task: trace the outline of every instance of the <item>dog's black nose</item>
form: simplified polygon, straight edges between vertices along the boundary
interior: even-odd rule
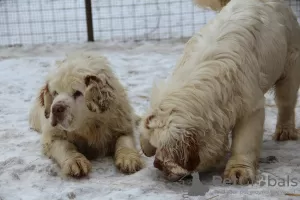
[[[65,106],[60,104],[55,104],[57,105],[54,105],[52,109],[52,113],[55,115],[59,115],[63,113],[65,111],[66,107]]]

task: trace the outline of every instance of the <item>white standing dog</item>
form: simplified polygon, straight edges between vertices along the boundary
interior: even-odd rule
[[[87,52],[80,54],[75,53],[69,56],[64,60],[58,63],[58,67],[50,73],[35,102],[31,110],[29,119],[31,127],[37,131],[42,133],[42,142],[44,154],[56,161],[62,169],[63,174],[74,176],[82,176],[87,175],[91,168],[90,160],[99,156],[114,155],[117,168],[122,172],[127,173],[133,173],[141,169],[143,165],[140,155],[136,148],[133,134],[135,119],[135,115],[129,101],[125,90],[117,78],[111,70],[109,62],[104,57]]]
[[[274,139],[280,141],[297,139],[297,131],[295,127],[295,108],[300,80],[300,29],[296,18],[291,9],[280,0],[233,0],[229,1],[219,0],[197,0],[198,4],[203,7],[210,7],[221,12],[188,41],[183,54],[174,70],[172,75],[166,80],[153,88],[150,108],[143,118],[140,125],[141,137],[141,146],[146,156],[157,155],[154,165],[165,173],[168,179],[175,181],[185,175],[195,171],[205,171],[217,166],[225,159],[228,147],[228,135],[232,131],[231,155],[225,169],[224,176],[240,184],[244,184],[255,181],[256,177],[264,127],[264,94],[274,87],[276,103],[278,108],[278,119]]]

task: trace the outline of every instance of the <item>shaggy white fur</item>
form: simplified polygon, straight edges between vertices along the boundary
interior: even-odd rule
[[[57,63],[58,67],[50,73],[35,102],[31,110],[29,120],[32,128],[42,133],[43,152],[58,163],[61,167],[64,174],[75,176],[86,175],[90,170],[91,166],[88,159],[92,159],[98,156],[114,155],[116,165],[123,173],[132,173],[142,169],[143,163],[135,146],[133,134],[135,120],[135,116],[132,108],[129,103],[125,90],[111,70],[109,62],[103,57],[89,52],[72,54],[62,61]]]
[[[297,131],[295,127],[295,115],[294,111],[300,80],[300,29],[296,18],[289,7],[281,1],[275,0],[232,0],[224,7],[227,1],[219,0],[201,0],[195,1],[203,7],[210,7],[216,10],[221,9],[217,16],[212,20],[188,41],[183,54],[170,77],[153,87],[150,108],[143,118],[140,126],[141,138],[141,145],[145,155],[150,156],[156,155],[155,166],[164,171],[171,180],[176,180],[185,175],[194,171],[205,171],[222,163],[229,148],[228,141],[228,135],[232,131],[233,138],[231,148],[231,156],[226,166],[224,176],[241,184],[251,182],[255,180],[263,133],[264,115],[264,94],[274,86],[276,101],[279,111],[276,132],[273,137],[277,140],[292,140],[297,139]]]

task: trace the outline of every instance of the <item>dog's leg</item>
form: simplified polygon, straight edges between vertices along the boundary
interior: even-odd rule
[[[257,110],[250,115],[239,120],[236,124],[232,132],[233,136],[232,145],[232,154],[228,162],[224,173],[224,177],[236,183],[241,184],[253,183],[256,178],[256,172],[258,165],[263,133],[264,119],[265,115],[264,108],[262,108]]]
[[[63,173],[66,175],[70,175],[76,177],[87,175],[91,169],[91,165],[89,161],[85,156],[78,152],[75,146],[64,138],[63,138],[61,134],[53,134],[49,132],[43,132],[43,153],[50,158],[57,162],[61,168]]]
[[[114,91],[113,93],[114,88],[112,86],[108,81],[108,78],[104,75],[100,74],[102,75],[94,76],[89,76],[85,77],[85,83],[87,88],[84,94],[87,106],[92,112],[102,113],[108,110],[111,103],[115,98]]]
[[[143,162],[140,155],[135,146],[134,138],[133,137],[128,135],[129,136],[123,136],[119,137],[116,144],[115,157],[115,163],[117,167],[121,172],[126,173],[133,173],[140,170],[143,166]]]
[[[297,100],[297,92],[299,88],[300,78],[299,76],[300,72],[300,61],[298,58],[298,65],[293,68],[290,66],[291,72],[287,73],[285,78],[277,82],[275,86],[275,100],[278,108],[278,112],[276,130],[273,139],[278,141],[293,140],[297,140],[298,137],[297,132],[295,125],[295,108]]]

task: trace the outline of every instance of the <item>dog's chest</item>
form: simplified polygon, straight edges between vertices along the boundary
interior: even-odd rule
[[[84,155],[89,159],[93,159],[97,158],[100,154],[101,153],[98,148],[94,147],[93,145],[89,145],[88,141],[84,138],[80,136],[76,136],[76,140],[75,137],[73,143],[75,145],[78,151]]]
[[[109,155],[113,152],[114,145],[109,143],[109,141],[102,137],[99,130],[99,134],[91,134],[85,133],[87,134],[82,135],[75,133],[69,133],[68,136],[68,140],[74,144],[79,152],[86,156],[89,159],[94,159],[98,157],[101,157]]]

